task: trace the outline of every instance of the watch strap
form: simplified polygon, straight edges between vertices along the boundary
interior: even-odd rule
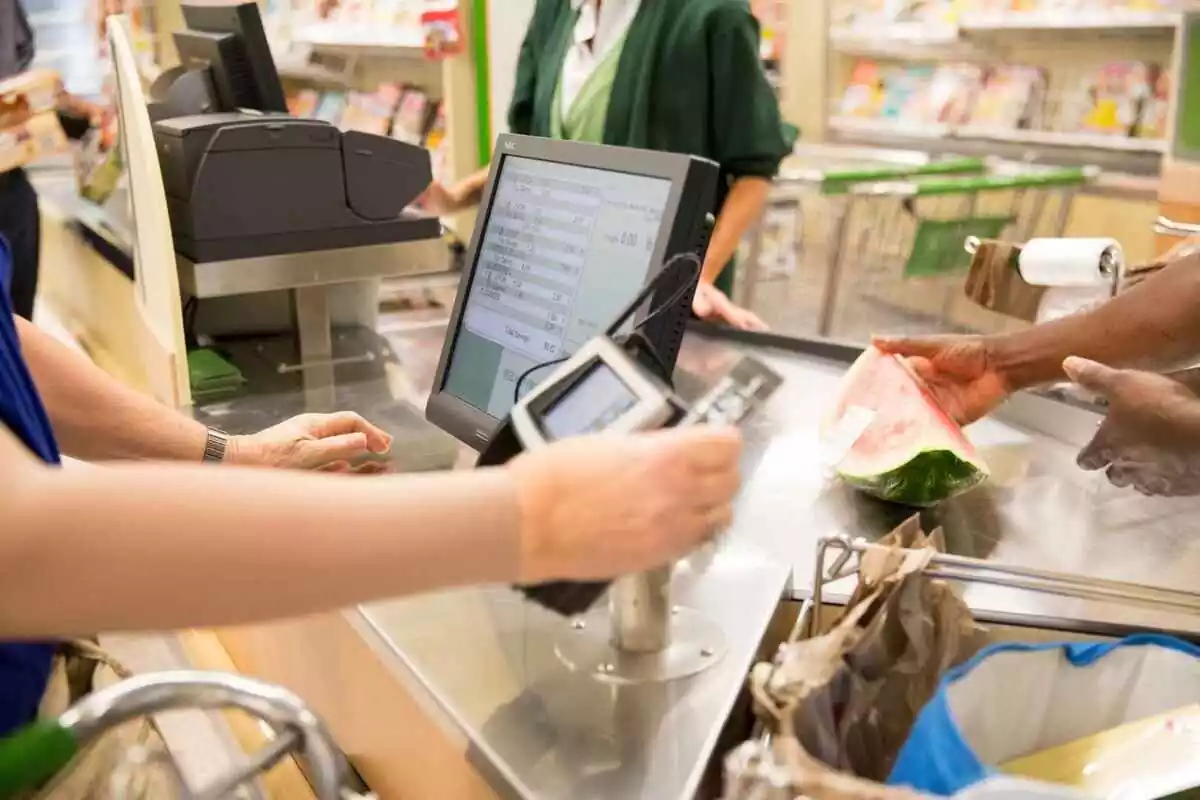
[[[205,446],[202,461],[204,463],[219,463],[224,461],[227,450],[229,440],[229,436],[225,432],[215,428],[209,427],[207,431]]]

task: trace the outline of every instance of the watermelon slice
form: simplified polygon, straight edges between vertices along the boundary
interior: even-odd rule
[[[843,380],[838,399],[825,425],[823,438],[837,474],[846,483],[881,499],[916,507],[928,507],[982,483],[989,471],[957,424],[950,418],[913,372],[898,358],[870,348],[852,365]]]

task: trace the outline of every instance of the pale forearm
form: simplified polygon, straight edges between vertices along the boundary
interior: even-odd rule
[[[35,326],[18,318],[17,325],[25,358],[46,408],[60,446],[67,455],[89,461],[137,459],[200,461],[204,450],[205,427],[194,420],[121,383]]]
[[[766,178],[746,177],[737,180],[732,186],[719,215],[711,237],[700,280],[710,283],[714,282],[733,257],[744,235],[760,217],[765,206],[771,183]]]
[[[1061,363],[1067,356],[1076,355],[1112,366],[1162,370],[1194,362],[1200,351],[1200,281],[1200,257],[1190,257],[1173,263],[1136,286],[1094,310],[993,339],[992,346],[998,362],[996,366],[1012,377],[1013,388],[1022,388],[1065,379]]]
[[[424,476],[361,479],[181,465],[118,465],[57,471],[39,466],[23,471],[18,484],[0,496],[0,638],[69,636],[104,630],[137,630],[234,624],[305,613],[448,586],[513,580],[518,574],[518,517],[514,487],[508,473],[498,470]]]
[[[456,205],[461,209],[479,205],[482,201],[483,190],[486,186],[489,173],[488,169],[484,168],[466,177],[454,185],[451,190],[451,195]]]

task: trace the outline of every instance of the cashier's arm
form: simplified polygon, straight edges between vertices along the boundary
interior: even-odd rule
[[[85,461],[138,460],[201,461],[207,432],[204,425],[124,385],[32,324],[14,317],[27,364],[46,408],[61,449],[68,455]],[[390,437],[355,413],[302,415],[255,434],[231,438],[225,461],[239,465],[344,470],[368,452],[383,453],[390,447]]]
[[[60,446],[67,455],[89,461],[133,459],[200,461],[204,451],[206,435],[205,426],[124,385],[29,322],[14,316],[26,362],[46,408]]]
[[[50,468],[35,460],[0,426],[0,609],[0,637],[77,635],[97,630],[156,629],[207,623],[231,623],[310,612],[363,600],[456,584],[510,580],[517,574],[517,515],[512,478],[501,471],[407,478],[401,487],[388,478],[358,479],[284,471],[131,463],[102,467]]]
[[[562,579],[599,579],[650,568],[691,550],[728,523],[737,486],[740,443],[735,431],[700,426],[640,436],[586,437],[554,445],[499,468],[415,476],[352,478],[291,471],[122,462],[108,466],[49,467],[33,458],[3,426],[0,433],[0,639],[60,637],[112,630],[138,630],[234,624],[308,613],[389,597],[464,584]]]

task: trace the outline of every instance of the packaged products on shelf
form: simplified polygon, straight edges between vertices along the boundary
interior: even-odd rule
[[[1067,121],[1072,129],[1085,132],[1125,136],[1134,136],[1143,109],[1154,90],[1154,79],[1157,75],[1157,67],[1140,62],[1123,61],[1107,63],[1086,75],[1079,93],[1078,111]]]
[[[340,125],[347,105],[347,94],[342,91],[330,91],[323,93],[313,116],[334,125]]]
[[[1142,138],[1156,140],[1168,138],[1168,130],[1172,89],[1170,71],[1166,69],[1160,69],[1154,83],[1154,91],[1147,101],[1142,111],[1137,131],[1137,135]]]
[[[303,89],[288,95],[287,102],[289,112],[292,116],[300,118],[310,118],[315,116],[321,99],[321,94],[313,89]]]
[[[883,78],[878,63],[868,60],[860,60],[855,65],[842,98],[839,114],[847,117],[874,118],[879,116],[883,101],[884,93]]]
[[[340,125],[345,130],[351,130],[378,135],[387,135],[391,126],[392,119],[400,102],[402,90],[396,84],[384,83],[374,92],[369,93],[359,92],[351,92],[347,97],[347,103]]]
[[[428,95],[420,89],[411,87],[405,90],[397,108],[392,124],[391,134],[393,138],[410,144],[419,145],[424,143],[433,117],[433,108]]]
[[[967,123],[976,100],[983,84],[983,69],[976,64],[953,64],[939,67],[934,73],[931,81],[915,96],[911,115],[915,122],[959,126]]]
[[[922,89],[929,84],[933,74],[933,68],[929,66],[919,65],[894,69],[888,72],[884,81],[884,96],[880,112],[881,118],[905,123],[917,122],[911,110]]]
[[[1045,95],[1046,75],[1042,69],[1026,66],[997,66],[989,70],[970,116],[970,124],[975,127],[1008,129],[1030,127],[1038,113]]]
[[[424,144],[430,151],[432,173],[435,181],[446,182],[451,179],[450,150],[450,141],[447,135],[447,122],[444,104],[439,103],[433,117],[432,123]]]

